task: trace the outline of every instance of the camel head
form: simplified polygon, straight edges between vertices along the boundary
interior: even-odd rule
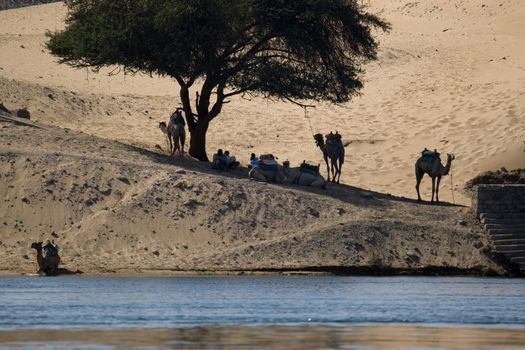
[[[314,138],[316,142],[317,147],[323,148],[322,147],[324,146],[324,142],[323,135],[319,133],[318,133],[314,135]]]
[[[455,159],[455,155],[453,154],[448,154],[447,152],[447,158],[449,161],[453,161]]]
[[[42,246],[43,242],[34,242],[31,244],[31,248],[37,250],[37,251],[42,249]]]

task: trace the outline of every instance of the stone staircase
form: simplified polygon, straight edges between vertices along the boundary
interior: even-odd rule
[[[479,216],[486,232],[493,241],[496,252],[501,254],[508,258],[510,262],[518,266],[522,274],[525,274],[525,212],[498,212],[496,213],[481,213]]]

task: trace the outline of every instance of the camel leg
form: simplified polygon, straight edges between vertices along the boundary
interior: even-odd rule
[[[423,173],[416,165],[416,186],[415,186],[417,193],[418,197],[418,201],[421,201],[420,193],[419,189],[421,181],[424,175],[424,171]]]
[[[179,151],[180,154],[180,148],[179,139],[180,137],[178,129],[175,128],[173,135],[173,139],[174,147],[173,156],[175,156],[176,151]]]
[[[340,177],[341,175],[343,162],[341,158],[339,161],[338,173],[337,184],[341,183],[340,182]]]
[[[320,178],[316,178],[313,182],[308,185],[314,187],[324,189],[326,188],[326,184],[324,180],[325,179]]]
[[[166,138],[166,143],[167,151],[170,152],[171,152],[170,141],[169,136],[165,134]]]
[[[177,146],[174,140],[173,141],[172,140],[173,144],[172,150],[170,155],[173,157],[174,156],[177,149]]]
[[[332,163],[333,164],[333,168],[335,171],[333,170],[333,183],[336,183],[336,177],[337,179],[337,183],[339,183],[338,178],[337,178],[340,172],[339,164],[338,163],[338,159],[334,159]]]
[[[184,153],[185,136],[185,131],[186,130],[182,129],[180,135],[181,154],[182,156]]]
[[[436,203],[439,203],[439,196],[438,198],[439,189],[441,178],[441,177],[440,175],[437,179],[436,192]]]
[[[434,177],[432,177],[432,194],[431,203],[435,202],[434,201],[435,186],[435,182],[436,178]]]
[[[324,156],[324,158],[327,168],[327,175],[329,181],[330,179],[330,169],[328,160],[327,156]]]
[[[269,182],[263,174],[257,171],[256,172],[254,167],[249,173],[249,176],[253,178],[254,180],[262,182]]]
[[[168,140],[169,148],[169,154],[172,155],[173,151],[173,147],[171,133],[168,132],[166,135]]]
[[[331,170],[332,178],[331,182],[334,183],[335,183],[336,178],[336,174],[335,169],[336,167],[334,163],[336,163],[331,159],[330,158]]]

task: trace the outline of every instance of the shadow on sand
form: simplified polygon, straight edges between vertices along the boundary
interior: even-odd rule
[[[270,185],[328,197],[359,206],[387,207],[393,205],[397,202],[447,207],[466,207],[459,204],[454,204],[446,202],[434,203],[427,201],[419,201],[415,199],[368,190],[344,184],[337,184],[328,182],[325,190],[309,187],[291,184],[284,184],[272,183]],[[242,166],[229,171],[217,171],[211,168],[210,162],[202,162],[192,158],[186,154],[183,156],[176,155],[173,157],[160,153],[135,146],[121,143],[121,146],[128,151],[137,153],[148,158],[157,163],[169,165],[174,165],[187,171],[193,171],[221,177],[248,180],[248,175],[249,169]]]

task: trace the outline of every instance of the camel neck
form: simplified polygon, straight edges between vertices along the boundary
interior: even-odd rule
[[[452,161],[450,157],[448,157],[447,160],[446,164],[443,168],[442,166],[442,175],[447,176],[449,172],[451,167],[451,163]]]

